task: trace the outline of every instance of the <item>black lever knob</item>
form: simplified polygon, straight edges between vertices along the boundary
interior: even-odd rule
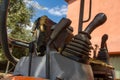
[[[62,30],[70,26],[71,22],[71,20],[66,18],[62,18],[58,24],[56,26],[50,37],[51,39],[52,40],[53,40],[59,35]]]
[[[106,34],[105,33],[102,37],[101,44],[101,48],[104,48],[107,40],[108,39],[108,35]]]
[[[87,27],[84,31],[88,33],[88,34],[92,34],[90,33],[96,28],[104,23],[107,19],[106,15],[104,13],[101,13],[97,14],[93,20]]]

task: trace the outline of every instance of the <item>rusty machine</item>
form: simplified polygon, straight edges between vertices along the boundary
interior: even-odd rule
[[[72,34],[73,30],[71,26],[70,25],[72,21],[71,20],[67,18],[63,18],[57,23],[54,22],[46,16],[43,16],[37,19],[33,28],[32,32],[34,36],[34,40],[28,43],[24,43],[19,41],[12,41],[12,44],[15,45],[23,46],[27,48],[29,48],[29,56],[25,57],[22,57],[19,61],[10,53],[8,45],[8,41],[6,27],[7,10],[9,2],[9,0],[1,0],[0,3],[0,33],[2,45],[4,53],[8,60],[16,66],[14,71],[13,74],[15,76],[27,76],[41,78],[45,78],[40,80],[48,79],[51,80],[114,80],[114,68],[110,65],[109,60],[109,56],[107,47],[106,42],[108,38],[108,34],[103,35],[102,39],[101,40],[101,46],[97,56],[95,52],[93,58],[90,57],[90,53],[92,48],[92,44],[90,41],[91,37],[90,35],[97,27],[101,25],[107,20],[107,16],[103,13],[101,13],[97,14],[90,24],[87,26],[85,30],[82,30],[82,26],[83,22],[87,22],[90,19],[90,15],[89,15],[89,19],[85,21],[83,21],[84,7],[84,0],[81,0],[81,5],[79,29],[77,36]],[[88,13],[91,14],[91,0],[90,1],[90,13]]]

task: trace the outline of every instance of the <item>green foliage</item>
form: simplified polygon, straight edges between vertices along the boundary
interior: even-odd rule
[[[30,18],[32,17],[33,13],[33,12],[32,8],[30,8],[26,7],[25,2],[24,4],[23,0],[10,0],[9,8],[8,8],[7,23],[8,35],[9,37],[17,39],[22,40],[29,42],[32,40],[31,31],[32,30],[28,30],[26,29],[27,25],[31,24],[30,23]],[[14,48],[12,53],[17,57],[20,57],[27,54],[25,53],[28,53],[28,49],[22,48]],[[4,59],[4,55],[1,55],[1,47],[0,50],[0,58],[3,59]]]
[[[4,61],[5,59],[5,57],[6,56],[2,55],[2,50],[0,45],[0,61]]]
[[[28,49],[26,49],[23,47],[17,47],[12,49],[12,54],[19,59],[24,56],[27,56],[28,54]]]
[[[33,14],[33,10],[30,8],[26,7],[25,3],[21,0],[10,0],[10,5],[8,6],[10,6],[8,10],[8,14],[7,23],[8,29],[11,31],[9,35],[11,37],[24,40],[28,40],[26,41],[30,40],[30,36],[29,38],[28,35],[30,35],[30,33],[26,33],[31,31],[27,30],[26,31],[26,26],[30,24],[30,18],[31,18]],[[26,37],[27,36],[27,39]]]
[[[8,10],[8,26],[11,27],[22,26],[17,24],[28,24],[30,21],[30,19],[32,15],[32,10],[31,9],[26,7],[24,3],[25,2],[23,2],[20,0],[10,0],[10,5],[8,6],[10,6]],[[12,23],[11,24],[11,22],[12,22]]]

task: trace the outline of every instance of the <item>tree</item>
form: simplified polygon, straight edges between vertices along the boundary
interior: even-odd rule
[[[30,8],[26,7],[25,3],[21,0],[10,0],[10,3],[8,11],[7,25],[9,37],[10,37],[22,40],[29,41],[31,40],[30,30],[26,30],[26,26],[29,25],[30,21],[30,17],[31,18],[33,14],[33,10]],[[20,48],[19,47],[19,52],[19,53],[24,54],[26,53],[26,49]],[[19,54],[15,52],[18,52],[18,48],[13,50],[13,54],[16,53],[14,54],[18,54],[19,57]],[[21,51],[20,49],[22,49]]]
[[[26,26],[30,24],[30,18],[31,18],[33,14],[32,15],[33,11],[31,8],[26,7],[25,3],[21,0],[10,0],[10,5],[8,6],[10,6],[8,10],[8,14],[7,23],[8,29],[10,33],[9,32],[9,36],[15,38],[24,40],[28,40],[26,41],[30,40],[30,35],[28,38],[28,36],[30,32],[29,30],[26,30]],[[27,39],[26,37],[27,35]]]

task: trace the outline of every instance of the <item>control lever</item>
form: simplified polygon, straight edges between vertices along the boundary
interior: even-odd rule
[[[99,13],[99,15],[98,13],[92,21],[87,27],[84,31],[85,32],[89,34],[91,34],[92,31],[96,28],[104,23],[107,19],[106,15],[103,13]]]
[[[50,37],[51,40],[55,40],[56,37],[60,34],[62,30],[70,26],[71,22],[71,20],[66,18],[62,18],[58,24],[57,24]]]
[[[58,24],[56,26],[50,37],[50,39],[47,44],[46,58],[46,78],[49,79],[50,79],[50,48],[49,47],[52,42],[57,38],[57,35],[58,37],[62,30],[63,30],[70,26],[71,22],[72,21],[66,18],[62,18]]]
[[[64,56],[69,58],[78,62],[87,64],[89,61],[88,62],[89,58],[89,54],[91,47],[91,42],[90,41],[91,37],[90,36],[91,32],[99,26],[103,24],[107,19],[106,15],[104,13],[101,13],[97,14],[93,20],[87,27],[84,31],[79,32],[74,38],[74,39],[71,40],[71,42],[69,42],[69,45],[68,43],[64,49],[61,54]]]
[[[106,41],[108,40],[108,36],[109,35],[105,34],[102,36],[101,45],[101,49],[105,47],[106,47]]]
[[[102,61],[108,64],[110,64],[109,60],[109,56],[106,42],[108,38],[108,36],[109,35],[105,34],[102,36],[101,43],[101,47],[98,53],[97,59]]]

